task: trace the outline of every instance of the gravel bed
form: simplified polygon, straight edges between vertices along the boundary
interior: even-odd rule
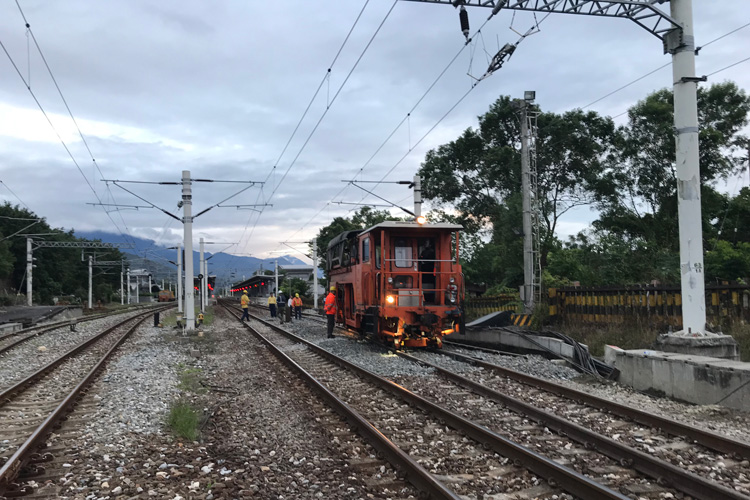
[[[288,331],[325,349],[330,352],[380,376],[388,377],[405,376],[430,376],[434,370],[430,368],[425,368],[391,353],[386,352],[383,347],[376,344],[369,340],[357,340],[337,334],[334,339],[327,339],[326,326],[315,320],[304,318],[303,319],[280,325]]]
[[[610,381],[598,380],[591,378],[583,378],[577,381],[570,380],[562,382],[566,386],[615,402],[637,408],[641,410],[677,420],[683,423],[710,431],[719,433],[735,439],[750,443],[750,412],[744,412],[716,405],[694,405],[686,403],[682,403],[666,398],[656,397],[635,391],[631,388]]]
[[[0,389],[9,387],[26,377],[77,345],[105,329],[110,327],[138,313],[130,313],[78,323],[75,331],[71,331],[67,325],[55,330],[33,338],[0,356]]]
[[[125,346],[125,351],[113,361],[82,404],[89,411],[74,416],[85,421],[76,432],[55,435],[49,445],[69,448],[58,482],[46,488],[60,490],[58,498],[81,500],[143,498],[179,500],[220,498],[305,499],[416,498],[416,492],[376,493],[364,480],[388,480],[396,475],[390,468],[377,469],[372,477],[352,468],[350,464],[375,459],[375,452],[351,433],[345,422],[325,408],[309,390],[283,367],[251,334],[219,313],[203,338],[192,337],[186,341],[167,330],[144,326]],[[194,442],[173,436],[164,424],[172,402],[178,399],[191,404],[203,414],[200,439]],[[198,378],[187,385],[184,375],[188,370]]]

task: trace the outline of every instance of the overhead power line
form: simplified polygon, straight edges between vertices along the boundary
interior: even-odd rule
[[[585,109],[621,91],[666,67],[672,65],[671,61],[612,91],[584,106],[580,109]],[[696,49],[696,54],[702,49],[730,35],[750,26],[750,22],[745,24],[711,40]],[[706,76],[710,76],[747,60],[747,59],[744,60],[717,71]],[[612,118],[618,117],[626,113],[622,113]]]
[[[23,19],[27,31],[30,35],[51,78],[88,152],[91,157],[94,164],[102,177],[102,173],[79,126],[49,65],[25,15],[18,1],[16,0],[16,4]],[[10,54],[0,40],[0,44],[17,73],[55,133],[73,162],[81,174],[98,201],[101,203],[101,199],[95,189],[89,181],[79,164],[57,130],[52,123],[49,117],[40,102],[31,88],[30,81],[23,76]],[[129,234],[129,230],[121,214],[120,217],[127,231],[127,236],[109,213],[105,210],[107,216],[123,237],[133,237]]]
[[[387,13],[376,29],[336,92],[333,97],[327,104],[325,109],[313,128],[310,132],[296,155],[289,165],[281,178],[265,201],[266,202],[271,200],[296,162],[299,158],[327,114],[331,107],[338,97],[370,47],[397,4],[399,0],[394,1]],[[261,210],[257,215],[252,228],[248,236],[248,240],[252,235],[265,210]],[[243,231],[240,241],[244,238],[246,231]]]
[[[31,210],[15,193],[4,181],[0,180],[0,184],[3,184],[10,193],[23,205],[26,209]]]

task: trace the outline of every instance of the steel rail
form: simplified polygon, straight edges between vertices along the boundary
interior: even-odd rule
[[[10,345],[0,348],[0,354],[6,352],[16,346],[36,336],[42,335],[52,330],[63,327],[116,315],[130,312],[126,310],[109,313],[96,314],[88,316],[55,322],[51,324],[34,326],[17,331],[8,333],[0,336],[0,341],[13,337],[29,334],[29,335]]]
[[[408,481],[421,491],[429,493],[430,498],[439,499],[460,500],[461,498],[439,481],[356,411],[332,392],[319,381],[282,351],[263,335],[248,324],[243,325],[270,349],[272,353],[307,382],[309,386],[323,398],[331,407],[351,424],[357,428],[366,441],[382,454],[398,471],[405,474]],[[287,333],[282,329],[271,325],[254,316],[252,317],[283,333]],[[224,304],[223,305],[228,312],[238,318],[238,314]]]
[[[743,459],[750,458],[750,445],[715,433],[690,426],[669,418],[656,415],[618,403],[607,400],[563,385],[509,369],[468,355],[442,350],[431,350],[434,352],[495,371],[512,379],[564,397],[582,402],[596,408],[610,412],[621,417],[630,419],[653,428],[658,428],[667,433],[674,436],[684,436],[708,448],[725,453],[732,454]]]
[[[626,500],[627,497],[603,485],[592,479],[512,441],[484,427],[466,419],[427,400],[398,385],[337,356],[318,346],[260,318],[252,317],[276,331],[306,345],[310,349],[338,365],[367,379],[418,408],[437,417],[442,421],[470,437],[487,449],[491,449],[503,456],[518,462],[534,473],[546,479],[551,484],[581,498],[610,499]]]
[[[659,484],[671,487],[695,498],[706,500],[724,499],[745,500],[750,498],[736,491],[687,471],[667,462],[630,447],[563,418],[468,379],[457,373],[402,352],[396,352],[400,357],[434,369],[442,375],[469,390],[484,396],[536,421],[541,424],[584,445],[587,449],[593,449],[621,463],[657,480]]]
[[[44,376],[49,372],[68,359],[84,350],[90,345],[96,342],[118,328],[140,316],[138,315],[125,319],[119,323],[88,339],[82,342],[24,379],[18,382],[14,385],[0,392],[0,406],[5,402],[9,401],[14,395],[24,390],[26,386],[32,384]],[[145,317],[153,311],[150,311],[146,313],[142,313]]]
[[[138,319],[138,315],[132,317],[105,331],[108,333],[127,322],[136,319],[137,323],[121,336],[84,378],[37,428],[31,435],[4,464],[0,469],[0,486],[5,485],[7,489],[13,485],[12,481],[28,460],[33,451],[39,448],[65,414],[72,410],[72,406],[80,399],[79,395],[86,392],[88,386],[103,367],[104,363],[108,360],[115,351],[148,317],[151,312],[141,313],[142,318]],[[30,491],[28,487],[21,489],[11,490],[12,493],[33,493],[33,487]],[[73,354],[71,350],[60,358],[66,358]],[[4,395],[10,391],[6,391],[0,395],[0,399],[5,399]],[[78,345],[73,351],[80,350]],[[97,340],[102,335],[96,335]],[[87,346],[90,342],[83,343]]]

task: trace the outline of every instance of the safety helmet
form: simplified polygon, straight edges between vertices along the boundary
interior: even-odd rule
[[[243,290],[243,294],[247,294],[248,293],[247,290]]]
[[[295,297],[299,297],[299,293],[295,293]]]
[[[330,291],[336,291],[336,287],[337,286],[333,285],[330,287]]]

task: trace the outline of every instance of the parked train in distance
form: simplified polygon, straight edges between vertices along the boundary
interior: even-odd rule
[[[366,229],[346,231],[334,237],[328,245],[327,254],[328,276],[337,293],[337,322],[363,335],[376,337],[383,343],[397,347],[442,347],[442,336],[457,332],[463,335],[465,327],[463,301],[465,284],[458,258],[460,225],[445,223],[420,224],[414,221],[386,221]]]
[[[175,301],[175,297],[174,293],[170,290],[161,290],[158,294],[158,302],[164,302]]]

